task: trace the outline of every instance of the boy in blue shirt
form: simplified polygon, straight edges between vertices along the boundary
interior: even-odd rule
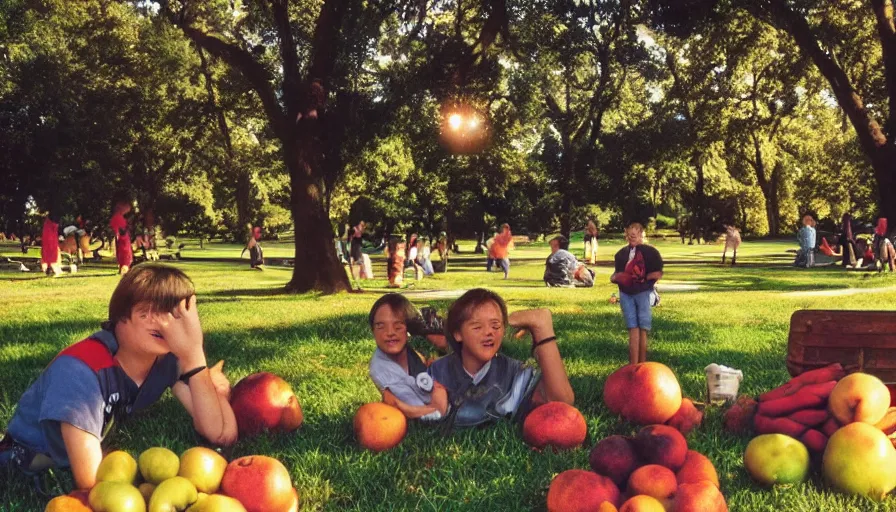
[[[157,401],[169,386],[191,416],[198,433],[215,444],[230,445],[237,439],[236,421],[228,400],[230,387],[219,366],[207,368],[193,285],[187,276],[176,268],[154,264],[143,264],[126,273],[112,294],[109,307],[109,317],[102,330],[60,352],[22,396],[0,444],[0,466],[10,466],[30,474],[54,467],[71,468],[77,489],[89,489],[95,485],[97,470],[103,456],[101,442],[115,424]]]

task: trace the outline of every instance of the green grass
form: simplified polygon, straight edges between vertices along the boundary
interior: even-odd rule
[[[291,272],[283,268],[249,271],[247,263],[196,261],[177,262],[196,282],[209,361],[226,360],[225,370],[233,381],[262,369],[281,375],[295,387],[307,419],[296,434],[263,437],[238,443],[231,455],[266,454],[279,458],[290,471],[306,510],[542,510],[552,476],[569,468],[587,468],[588,448],[559,454],[534,452],[522,442],[517,425],[506,422],[483,429],[458,431],[445,437],[425,426],[413,425],[399,448],[377,455],[359,450],[353,441],[351,419],[359,405],[379,398],[367,375],[367,363],[375,346],[366,324],[367,310],[385,286],[385,278],[366,282],[364,293],[332,296],[285,295],[281,291]],[[739,253],[740,268],[718,266],[721,246],[684,246],[670,241],[657,241],[665,259],[678,262],[667,267],[664,283],[700,285],[697,291],[665,291],[661,306],[655,310],[649,358],[669,365],[677,373],[686,396],[704,398],[703,368],[714,361],[744,370],[743,392],[757,394],[787,381],[784,361],[789,317],[798,308],[892,309],[896,299],[896,277],[828,268],[809,271],[788,267],[790,242],[746,242]],[[484,273],[484,257],[464,253],[452,261],[449,273],[428,279],[406,290],[415,302],[445,308],[450,301],[437,293],[486,286],[498,291],[513,309],[547,306],[553,311],[561,348],[580,409],[589,424],[588,446],[613,433],[631,434],[638,428],[607,413],[600,396],[605,377],[627,361],[626,335],[619,308],[606,301],[615,288],[608,283],[612,253],[621,245],[618,240],[602,242],[594,289],[546,289],[540,281],[547,250],[544,243],[521,246],[512,255],[511,279],[503,281],[499,273]],[[109,297],[118,279],[112,262],[82,267],[77,274],[55,279],[0,270],[0,426],[8,422],[19,396],[60,349],[92,333],[104,318]],[[742,453],[750,438],[727,435],[721,428],[721,411],[711,409],[703,426],[689,436],[689,445],[714,461],[732,511],[896,510],[896,498],[878,504],[833,493],[816,481],[771,491],[752,484],[742,465]],[[121,427],[107,445],[137,453],[159,444],[180,452],[196,443],[188,417],[173,397],[168,397]],[[42,510],[44,502],[20,479],[0,484],[0,511]],[[851,288],[892,288],[883,292],[836,296],[790,295],[795,292]],[[242,246],[213,244],[203,251],[191,246],[184,256],[236,256]],[[520,342],[507,341],[504,350],[511,357],[526,358],[529,350]],[[291,247],[267,243],[267,255],[290,256]],[[384,262],[374,258],[377,277],[384,277]],[[13,255],[12,244],[2,251]]]

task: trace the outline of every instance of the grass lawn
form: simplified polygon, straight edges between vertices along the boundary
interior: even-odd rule
[[[293,384],[305,413],[305,424],[296,434],[262,437],[238,443],[232,455],[265,454],[279,458],[290,471],[306,510],[543,510],[548,485],[555,474],[570,468],[588,468],[588,451],[595,441],[614,433],[631,434],[639,428],[609,414],[601,401],[602,384],[609,373],[627,362],[626,334],[618,306],[607,303],[616,286],[609,285],[610,259],[622,241],[602,241],[596,283],[593,289],[546,289],[540,281],[548,251],[544,243],[521,246],[512,255],[511,278],[505,282],[499,272],[484,273],[484,257],[465,253],[452,260],[449,271],[405,290],[415,303],[436,305],[443,311],[459,291],[480,285],[497,290],[513,309],[548,307],[553,311],[560,346],[580,409],[588,422],[589,439],[585,448],[559,454],[534,452],[523,443],[517,426],[506,421],[484,429],[461,430],[442,438],[434,429],[414,424],[399,448],[377,455],[359,450],[353,440],[351,417],[360,405],[380,398],[367,376],[367,364],[375,346],[366,323],[367,312],[386,284],[382,256],[374,257],[377,279],[365,283],[365,293],[330,296],[282,294],[291,270],[272,267],[263,272],[250,271],[247,263],[184,260],[177,263],[196,282],[209,362],[226,359],[225,370],[233,381],[261,370],[277,373]],[[663,282],[668,285],[654,319],[649,358],[667,364],[676,372],[687,397],[704,399],[704,367],[712,361],[744,370],[743,393],[758,394],[788,380],[784,362],[789,317],[797,309],[895,309],[896,277],[830,268],[807,270],[787,267],[793,242],[744,242],[736,268],[718,266],[721,245],[685,246],[670,241],[657,244],[669,264]],[[83,266],[77,274],[57,279],[0,269],[0,426],[8,422],[20,395],[59,350],[96,330],[106,314],[107,301],[118,279],[113,262]],[[716,464],[731,511],[896,510],[896,497],[879,503],[833,494],[816,480],[789,488],[764,489],[753,484],[743,469],[742,455],[749,438],[731,436],[721,429],[721,411],[710,408],[703,426],[688,437],[690,447],[707,455]],[[119,428],[106,446],[126,449],[134,455],[159,444],[179,453],[196,443],[188,417],[173,397],[168,397]],[[45,502],[20,479],[0,484],[0,511],[39,511]],[[190,244],[183,256],[236,257],[242,246],[214,244],[203,250]],[[528,358],[526,341],[505,341],[504,350],[510,357]],[[291,256],[291,246],[267,243],[267,256]],[[873,293],[854,293],[853,289],[883,289]],[[0,252],[14,255],[14,246],[5,245]]]

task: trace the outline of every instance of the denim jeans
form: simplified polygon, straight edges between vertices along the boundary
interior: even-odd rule
[[[628,329],[639,328],[646,330],[650,330],[652,326],[651,296],[651,291],[649,290],[634,295],[630,295],[620,291],[620,301],[624,318]]]

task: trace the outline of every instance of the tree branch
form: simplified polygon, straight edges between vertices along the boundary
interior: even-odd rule
[[[292,120],[296,119],[299,112],[300,79],[299,74],[298,57],[289,17],[288,8],[289,0],[272,0],[271,4],[272,12],[278,37],[280,41],[279,48],[282,63],[283,73],[282,93],[286,109],[287,119]]]
[[[872,7],[877,21],[878,32],[881,43],[886,81],[889,94],[889,111],[886,123],[886,131],[890,138],[896,137],[896,23],[894,11],[896,7],[892,0],[871,0]]]

